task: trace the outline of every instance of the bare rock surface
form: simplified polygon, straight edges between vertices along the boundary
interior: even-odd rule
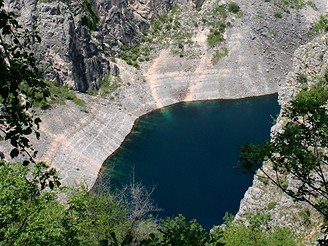
[[[191,57],[179,57],[172,54],[169,49],[161,50],[156,58],[152,61],[143,63],[140,70],[136,70],[119,59],[115,65],[119,68],[122,86],[113,93],[104,97],[95,97],[84,94],[79,94],[87,103],[86,107],[82,108],[71,103],[55,106],[50,110],[42,113],[42,140],[34,144],[39,151],[39,159],[46,160],[52,165],[58,168],[65,184],[70,184],[83,181],[90,187],[94,184],[98,173],[103,163],[121,144],[131,130],[136,119],[146,113],[158,108],[182,101],[206,100],[215,99],[232,99],[270,94],[278,91],[279,84],[286,75],[291,66],[292,55],[297,46],[307,41],[307,31],[310,24],[308,19],[297,14],[291,14],[278,20],[274,19],[273,14],[276,9],[269,3],[255,0],[249,1],[238,0],[245,16],[233,20],[232,27],[226,30],[226,46],[229,51],[228,56],[224,57],[215,65],[211,64],[212,51],[207,44],[208,28],[196,30],[192,40],[198,44],[196,50],[190,51],[200,55]],[[59,57],[57,64],[61,72],[70,65]],[[143,11],[139,5],[144,1],[128,1],[131,6]],[[210,8],[215,1],[205,1],[202,8]],[[269,28],[277,28],[275,37],[269,36]],[[112,11],[125,1],[110,8],[106,5],[114,3],[103,3]],[[60,53],[53,52],[53,57],[60,56]],[[67,28],[75,22],[67,22]],[[316,16],[321,12],[316,11]]]
[[[239,211],[235,219],[243,219],[246,213],[269,212],[272,214],[272,220],[270,223],[274,226],[285,226],[293,228],[300,233],[305,233],[306,237],[304,237],[309,239],[318,237],[322,220],[321,216],[311,207],[304,202],[295,202],[277,187],[265,178],[261,178],[260,170],[253,180],[253,185],[249,188],[241,202]],[[328,36],[324,35],[315,39],[307,44],[300,47],[296,50],[293,60],[293,66],[290,72],[279,88],[279,103],[282,108],[282,112],[286,108],[297,93],[301,90],[302,86],[297,80],[298,74],[303,74],[307,76],[309,86],[314,85],[314,80],[317,75],[323,75],[328,66],[328,49],[327,44],[328,40]],[[280,113],[276,124],[272,128],[272,135],[282,130],[286,119],[283,118]],[[307,210],[309,214],[309,221],[305,221],[306,219],[299,214]],[[267,172],[270,173],[270,162],[264,164]],[[294,181],[289,178],[288,182],[291,187]]]

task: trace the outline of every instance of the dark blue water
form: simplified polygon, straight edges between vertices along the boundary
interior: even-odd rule
[[[165,211],[159,213],[160,216],[174,216],[181,213],[188,219],[195,219],[207,229],[215,225],[221,224],[225,212],[236,213],[239,207],[239,203],[245,192],[252,182],[252,176],[243,174],[240,170],[234,168],[238,163],[239,154],[237,146],[247,142],[260,143],[270,137],[270,130],[273,120],[271,116],[276,116],[279,111],[276,95],[267,96],[237,100],[226,100],[185,103],[177,104],[151,113],[142,117],[136,124],[133,130],[121,147],[110,159],[108,165],[115,165],[114,172],[110,174],[112,184],[117,187],[130,182],[134,170],[135,180],[149,187],[157,186],[153,196],[155,203]]]

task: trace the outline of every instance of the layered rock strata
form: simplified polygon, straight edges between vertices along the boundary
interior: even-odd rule
[[[68,6],[64,1],[47,1],[25,0],[21,1],[7,0],[6,4],[8,8],[16,13],[24,27],[35,25],[42,38],[42,42],[36,50],[47,78],[54,80],[61,84],[67,84],[72,88],[83,92],[98,89],[108,74],[112,74],[119,70],[111,60],[120,55],[120,49],[121,45],[130,46],[136,43],[142,35],[143,31],[149,26],[149,20],[167,12],[173,6],[178,5],[186,11],[191,11],[204,5],[210,8],[224,1],[212,0],[99,0],[93,1],[93,9],[99,20],[95,30],[91,31],[81,23],[83,16],[80,12],[78,3],[71,2]],[[274,18],[274,13],[281,10],[271,3],[258,0],[246,1],[239,0],[234,2],[239,4],[244,14],[243,20],[250,23],[240,26],[242,34],[248,36],[243,45],[247,45],[253,49],[254,55],[261,56],[265,49],[267,59],[261,61],[261,66],[269,71],[285,68],[289,58],[296,47],[306,41],[306,31],[312,18],[318,15],[318,12],[312,11],[309,7],[305,12],[299,11],[293,11],[282,18]],[[322,0],[316,0],[319,10],[323,9]],[[254,43],[249,46],[249,42]]]
[[[83,181],[90,187],[94,184],[98,173],[103,163],[121,144],[131,130],[136,119],[146,113],[158,108],[182,101],[187,101],[217,99],[232,99],[270,94],[277,92],[279,83],[286,75],[291,65],[292,54],[296,47],[307,40],[307,31],[310,24],[308,17],[309,12],[318,16],[320,12],[307,9],[302,12],[292,14],[280,19],[275,19],[274,13],[277,9],[270,3],[256,0],[251,1],[238,1],[244,14],[242,18],[233,18],[232,28],[227,28],[225,44],[229,52],[227,56],[222,58],[217,64],[213,65],[210,60],[214,52],[208,47],[207,40],[208,28],[195,30],[195,34],[192,38],[197,45],[197,57],[180,57],[172,54],[169,48],[160,51],[157,58],[152,61],[143,63],[139,71],[117,58],[116,66],[120,68],[120,78],[122,82],[121,87],[111,94],[102,98],[79,94],[88,104],[82,108],[72,104],[55,106],[50,110],[42,113],[42,140],[34,143],[39,152],[39,159],[46,160],[52,165],[58,168],[63,179],[63,183],[68,185]],[[58,56],[58,63],[62,67],[58,70],[67,72],[67,77],[72,78],[69,71],[64,70],[70,67],[66,56],[71,53],[66,50],[64,56],[66,60],[61,60],[61,53],[53,52],[53,56]],[[217,1],[205,1],[202,9],[211,8]],[[93,63],[94,71],[98,71],[97,66],[102,58],[96,56]],[[104,4],[113,11],[125,1],[122,1],[115,8],[111,5],[114,1]],[[277,32],[275,38],[269,35],[271,28],[276,28]],[[130,1],[131,6],[136,6],[141,3]],[[84,45],[85,49],[92,49],[93,45]],[[120,16],[116,18],[110,21],[122,21]],[[50,47],[60,47],[57,43]],[[70,35],[66,35],[70,39],[75,38]],[[119,27],[114,22],[114,29]],[[98,69],[105,69],[101,65]],[[76,23],[67,21],[63,23]],[[79,65],[83,64],[82,60]]]

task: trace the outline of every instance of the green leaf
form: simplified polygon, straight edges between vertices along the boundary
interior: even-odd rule
[[[49,181],[49,187],[52,191],[54,188],[54,183],[51,181]]]
[[[14,158],[18,156],[19,154],[19,150],[16,148],[15,148],[11,150],[10,154],[11,158]]]
[[[34,122],[36,125],[40,125],[38,124],[42,122],[43,121],[39,118],[35,118]]]

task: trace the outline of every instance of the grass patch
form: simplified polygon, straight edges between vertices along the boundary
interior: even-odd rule
[[[277,202],[273,201],[272,201],[267,205],[267,209],[270,210],[274,209],[277,205]]]
[[[306,226],[309,226],[311,223],[311,214],[309,209],[308,208],[304,208],[299,211],[299,216],[303,221]]]
[[[310,34],[317,33],[327,33],[328,31],[328,16],[326,13],[325,15],[321,15],[319,19],[315,24],[314,22],[313,28]]]
[[[57,85],[55,81],[46,81],[50,93],[50,97],[48,97],[47,101],[42,101],[37,103],[36,105],[37,107],[46,108],[51,104],[65,104],[66,100],[70,100],[74,102],[77,105],[84,107],[87,103],[85,101],[77,97],[75,92],[72,90],[66,85]]]
[[[225,40],[223,35],[225,31],[226,27],[226,25],[224,22],[220,22],[215,25],[215,28],[211,28],[207,38],[207,41],[210,47],[214,47],[218,45]]]
[[[228,16],[225,6],[221,5],[223,6],[217,6],[215,7],[213,12],[216,14],[217,14],[222,18],[225,20]]]
[[[212,57],[211,62],[213,65],[217,64],[220,59],[224,57],[228,56],[228,50],[226,47],[221,50],[216,50]]]
[[[284,12],[289,13],[291,9],[299,10],[307,6],[309,6],[315,10],[317,10],[317,8],[315,4],[312,0],[280,0],[275,2],[275,5],[282,9]]]
[[[297,82],[298,82],[300,83],[302,88],[305,89],[307,88],[307,81],[308,83],[307,76],[304,74],[298,74],[297,78]]]
[[[115,77],[110,75],[106,75],[106,76],[103,83],[100,87],[98,91],[98,94],[102,96],[102,95],[109,94],[113,92],[118,88],[120,87],[121,83],[121,79],[119,77]]]
[[[282,13],[280,12],[275,12],[274,15],[275,18],[282,18]]]
[[[284,189],[287,189],[289,185],[288,181],[287,176],[282,176],[284,175],[280,176],[278,180],[277,180],[279,185]]]
[[[239,6],[237,3],[232,2],[228,4],[228,11],[235,14],[239,12],[240,11],[240,7]]]
[[[269,28],[268,30],[268,34],[273,38],[277,37],[278,33],[277,30],[273,29],[274,28]]]
[[[211,29],[209,34],[207,38],[207,41],[210,47],[214,47],[216,46],[225,40],[223,35],[220,31],[213,29]]]

